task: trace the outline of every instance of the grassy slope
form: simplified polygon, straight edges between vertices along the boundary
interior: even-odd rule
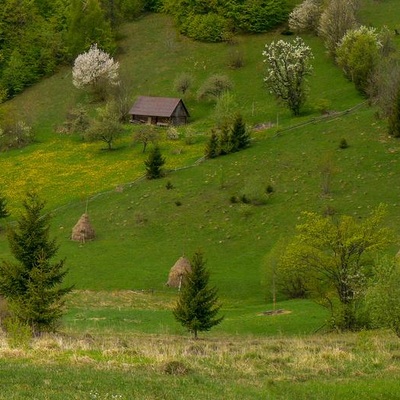
[[[383,124],[374,120],[374,111],[366,108],[340,118],[275,135],[273,130],[255,134],[254,146],[244,152],[204,163],[198,167],[174,173],[164,180],[127,185],[121,194],[113,190],[115,185],[133,181],[140,173],[140,149],[130,147],[129,136],[116,153],[105,154],[95,145],[86,146],[73,138],[55,137],[51,130],[62,121],[66,108],[86,98],[71,88],[69,71],[67,69],[35,86],[14,101],[15,107],[33,116],[41,142],[24,150],[1,155],[4,185],[13,195],[10,202],[16,208],[26,185],[21,177],[31,170],[30,180],[41,184],[50,209],[72,202],[54,213],[53,230],[60,242],[60,256],[66,256],[70,272],[67,281],[77,284],[78,289],[108,290],[104,292],[78,292],[69,300],[70,310],[66,317],[68,337],[88,330],[92,335],[79,336],[74,343],[58,343],[62,338],[53,338],[36,343],[33,350],[11,350],[1,342],[2,398],[103,398],[177,399],[184,398],[352,399],[356,397],[395,399],[398,394],[398,343],[394,338],[364,334],[325,338],[289,339],[280,337],[280,333],[295,334],[312,332],[321,325],[325,315],[308,302],[285,302],[277,305],[293,313],[270,318],[257,315],[269,307],[269,285],[265,278],[264,258],[278,238],[290,236],[302,210],[322,211],[328,204],[340,212],[363,217],[380,202],[388,203],[387,223],[399,233],[398,142],[386,137]],[[223,70],[232,76],[242,112],[250,123],[279,120],[282,127],[294,123],[287,112],[278,108],[263,88],[261,53],[264,43],[273,37],[263,35],[241,39],[241,46],[246,55],[246,67],[238,71],[229,71],[225,68],[228,46],[192,43],[174,35],[169,19],[159,16],[151,16],[126,27],[121,63],[132,76],[134,94],[170,95],[172,82],[179,70],[194,70],[198,85],[209,73]],[[226,321],[212,332],[218,339],[200,342],[201,349],[180,339],[172,346],[173,337],[164,335],[184,332],[173,323],[169,309],[176,295],[163,287],[169,268],[183,252],[189,254],[200,246],[205,251],[213,281],[220,289]],[[304,115],[294,122],[314,117],[312,104],[327,98],[333,110],[344,110],[362,100],[324,55],[321,44],[315,38],[306,38],[317,54],[310,101]],[[69,241],[70,230],[84,209],[86,196],[106,190],[111,191],[89,202],[89,211],[98,235],[98,240],[81,246]],[[394,0],[377,4],[372,0],[366,0],[362,17],[395,27]],[[277,191],[266,206],[250,207],[229,203],[231,195],[254,193],[259,195],[270,182]],[[211,104],[198,104],[193,98],[186,99],[192,111],[194,131],[203,132],[211,125]],[[319,165],[326,157],[331,158],[337,170],[329,199],[320,196]],[[195,145],[177,144],[184,150],[176,165],[189,164],[201,154],[203,145],[200,137]],[[183,376],[165,375],[164,363],[178,359],[191,367],[190,374]],[[155,289],[154,293],[111,292],[110,289]],[[74,166],[77,174],[54,180],[53,170],[59,175]],[[154,33],[144,47],[139,35],[147,29]],[[0,245],[1,256],[8,257],[7,242],[2,235]],[[337,149],[341,137],[346,138],[351,147],[343,151]],[[142,336],[136,332],[161,333],[162,337]],[[165,190],[166,179],[170,179],[176,189]],[[38,168],[46,163],[50,153],[54,156],[44,170]],[[165,147],[169,159],[174,157],[171,147]]]
[[[120,143],[119,150],[111,153],[100,151],[98,144],[84,144],[75,138],[56,136],[52,129],[61,123],[68,108],[78,101],[87,102],[87,98],[72,87],[69,70],[65,70],[33,87],[9,104],[34,116],[40,142],[23,150],[2,154],[5,190],[10,196],[10,204],[15,208],[28,184],[39,187],[50,208],[69,204],[55,211],[53,228],[60,241],[60,256],[66,256],[70,271],[67,280],[79,289],[107,290],[128,289],[166,291],[164,284],[170,267],[182,253],[189,254],[199,248],[205,251],[212,277],[227,305],[245,299],[245,306],[262,304],[269,295],[269,284],[265,276],[264,258],[280,237],[290,238],[302,210],[323,211],[327,206],[335,208],[338,212],[364,216],[381,201],[388,204],[388,224],[398,230],[398,203],[399,189],[397,181],[399,143],[386,137],[383,124],[374,120],[374,110],[362,107],[352,114],[276,134],[276,129],[255,133],[253,147],[243,152],[203,163],[199,166],[170,174],[166,179],[125,185],[124,192],[114,192],[115,186],[130,182],[142,174],[142,156],[140,146],[131,147],[130,134]],[[235,84],[235,94],[241,111],[249,123],[276,122],[283,128],[319,116],[312,107],[322,99],[328,100],[331,110],[340,111],[364,101],[327,58],[319,39],[306,37],[315,54],[314,68],[309,101],[302,116],[294,120],[266,92],[262,82],[263,68],[261,52],[266,42],[279,38],[278,34],[240,37],[238,47],[245,54],[245,67],[239,70],[231,70],[226,67],[231,45],[197,43],[176,35],[169,18],[159,15],[151,15],[124,27],[122,34],[120,62],[123,76],[130,76],[126,81],[134,94],[171,95],[173,81],[180,72],[190,71],[197,80],[192,94],[186,99],[193,117],[192,130],[198,134],[193,145],[186,145],[184,141],[162,143],[169,168],[190,164],[202,155],[204,144],[203,134],[213,123],[212,104],[196,102],[194,93],[204,79],[212,73],[228,73]],[[98,236],[96,240],[83,246],[69,241],[71,229],[85,208],[86,197],[107,189],[107,193],[94,198],[89,204],[89,211]],[[267,184],[272,184],[276,191],[266,205],[257,207],[230,203],[229,198],[243,194],[262,197]],[[327,159],[332,160],[336,170],[330,198],[320,196],[320,166]],[[339,140],[345,137],[351,146],[344,151],[338,150]],[[7,243],[3,235],[0,245],[1,255],[8,257]],[[168,178],[174,184],[174,190],[166,190],[165,185]]]

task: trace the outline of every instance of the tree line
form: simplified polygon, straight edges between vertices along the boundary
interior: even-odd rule
[[[80,53],[87,50],[92,44],[96,43],[102,48],[113,53],[117,49],[116,40],[117,27],[124,21],[135,18],[143,12],[152,10],[155,5],[153,0],[27,0],[4,0],[0,9],[0,102],[10,98],[41,78],[52,74],[58,65],[71,62]]]

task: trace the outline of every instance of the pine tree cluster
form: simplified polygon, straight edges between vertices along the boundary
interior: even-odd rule
[[[207,158],[214,158],[221,155],[224,155],[239,151],[246,148],[250,145],[250,134],[242,117],[239,113],[231,126],[224,126],[219,132],[213,131],[210,136],[209,140],[206,145],[205,154]]]

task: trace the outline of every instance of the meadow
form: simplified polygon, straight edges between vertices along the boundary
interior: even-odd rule
[[[121,28],[118,59],[125,84],[131,89],[132,103],[137,95],[177,96],[172,83],[181,72],[191,72],[196,80],[193,89],[184,99],[192,116],[190,125],[180,129],[180,140],[160,142],[168,171],[165,179],[145,181],[141,144],[133,144],[134,126],[129,126],[113,152],[104,151],[100,143],[84,143],[79,136],[56,134],[69,109],[80,103],[96,108],[88,95],[72,87],[71,68],[66,66],[0,108],[16,111],[30,121],[37,135],[37,142],[25,148],[0,154],[2,172],[1,192],[7,197],[12,215],[4,224],[16,221],[26,189],[35,187],[46,202],[46,211],[52,213],[52,233],[60,245],[58,256],[65,259],[69,270],[65,283],[74,285],[74,292],[67,298],[67,310],[59,335],[36,339],[13,348],[2,335],[0,339],[1,399],[76,399],[198,399],[353,399],[356,394],[366,399],[397,399],[400,344],[395,336],[383,331],[348,334],[325,334],[326,312],[310,300],[290,301],[279,298],[276,307],[286,312],[269,317],[263,313],[272,309],[272,284],[268,277],[268,255],[279,240],[292,238],[304,210],[322,213],[328,210],[364,219],[379,203],[387,203],[386,225],[393,229],[398,239],[400,224],[399,141],[387,136],[385,122],[376,118],[376,110],[368,105],[327,56],[319,38],[304,36],[315,55],[309,99],[301,116],[294,118],[267,93],[263,83],[264,68],[261,54],[266,43],[283,37],[278,30],[269,34],[238,37],[236,45],[196,43],[177,34],[170,19],[162,15],[148,15]],[[218,288],[225,320],[195,343],[174,320],[171,311],[178,292],[165,286],[169,270],[181,255],[191,256],[198,248],[204,252],[213,285]],[[204,145],[216,119],[213,102],[197,101],[196,90],[213,73],[226,73],[233,81],[236,106],[253,132],[251,148],[212,160],[203,160]],[[364,0],[361,16],[366,23],[396,29],[395,1]],[[71,230],[86,208],[96,231],[96,239],[85,244],[70,241]],[[323,195],[321,170],[326,163],[334,167],[329,195]],[[242,69],[230,69],[228,65],[232,52],[240,52],[245,60]],[[0,259],[11,258],[4,230],[0,234]],[[230,199],[244,195],[262,200],[260,205],[236,203]],[[321,104],[328,105],[330,116],[321,116]],[[393,256],[398,250],[398,240],[386,252]],[[265,190],[269,184],[274,188],[273,196],[266,197]],[[344,137],[350,147],[340,150],[339,143]],[[258,124],[267,124],[270,129],[255,129]]]

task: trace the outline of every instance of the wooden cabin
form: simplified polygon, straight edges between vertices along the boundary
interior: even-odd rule
[[[186,124],[190,115],[182,99],[178,98],[157,97],[139,96],[129,112],[131,116],[131,122],[138,122],[163,126],[172,125],[181,125]]]

